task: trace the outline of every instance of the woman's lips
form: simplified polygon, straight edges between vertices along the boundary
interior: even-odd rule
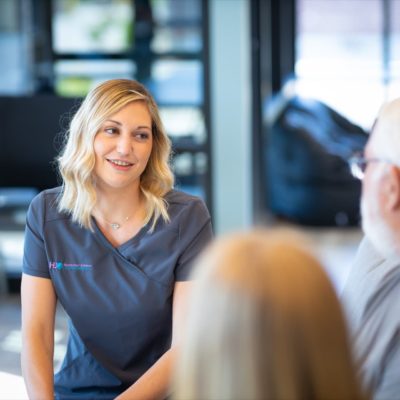
[[[115,168],[119,170],[127,170],[134,165],[133,163],[123,160],[111,159],[107,159],[108,162]]]

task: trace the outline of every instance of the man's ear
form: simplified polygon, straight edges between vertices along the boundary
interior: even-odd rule
[[[393,165],[389,165],[389,171],[387,175],[387,181],[385,182],[387,199],[386,200],[386,204],[389,211],[395,211],[400,209],[400,167]]]

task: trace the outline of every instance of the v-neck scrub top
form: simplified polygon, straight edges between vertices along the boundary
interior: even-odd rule
[[[142,228],[134,237],[119,247],[113,247],[93,221],[94,232],[84,228],[73,222],[70,216],[57,211],[57,199],[60,194],[60,187],[41,192],[32,202],[28,211],[24,247],[23,272],[29,275],[51,279],[58,299],[68,315],[70,332],[66,355],[60,371],[55,374],[55,393],[57,398],[101,399],[112,398],[130,386],[154,364],[170,347],[172,332],[172,298],[175,281],[188,281],[193,261],[213,236],[209,212],[201,199],[172,189],[165,197],[171,222],[165,223],[160,217],[153,232],[149,232],[150,223]]]

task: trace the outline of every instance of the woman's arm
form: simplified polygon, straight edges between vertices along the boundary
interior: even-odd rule
[[[56,297],[51,280],[46,278],[41,278],[23,274],[21,288],[22,322],[22,341],[21,364],[26,387],[30,399],[38,399],[45,400],[54,398],[53,378],[54,328],[56,305]]]
[[[173,301],[173,321],[172,344],[171,348],[137,381],[115,400],[149,400],[164,399],[169,395],[176,351],[176,347],[180,340],[179,334],[182,330],[182,326],[185,316],[185,309],[187,302],[187,297],[193,285],[191,281],[175,282]]]

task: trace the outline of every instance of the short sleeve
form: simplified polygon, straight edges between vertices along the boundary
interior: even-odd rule
[[[182,251],[175,269],[175,281],[184,281],[189,280],[194,262],[198,256],[211,240],[213,238],[213,234],[210,215],[203,201],[199,199],[195,199],[187,208],[185,216],[180,223],[179,230],[179,239],[182,246]]]
[[[25,230],[23,264],[23,272],[29,275],[46,278],[50,278],[48,265],[43,237],[43,231],[45,211],[45,200],[43,194],[38,194],[32,201],[28,210]]]

